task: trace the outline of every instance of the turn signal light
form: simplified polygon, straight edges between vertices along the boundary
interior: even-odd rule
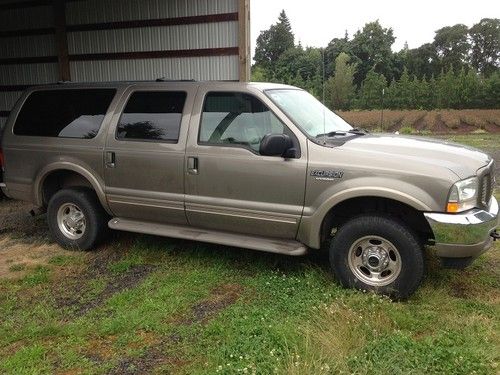
[[[459,208],[459,204],[456,202],[449,202],[447,205],[447,212],[450,213],[454,213],[458,212]]]

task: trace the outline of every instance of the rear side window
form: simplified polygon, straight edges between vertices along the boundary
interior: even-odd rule
[[[173,142],[178,141],[183,110],[186,99],[186,93],[165,91],[151,92],[134,92],[127,103],[118,125],[117,130],[117,139],[126,140],[158,141]]]
[[[33,92],[26,100],[18,116],[14,126],[14,134],[24,136],[54,137],[69,138],[92,139],[97,135],[105,115],[116,91],[115,89],[64,89],[62,90],[46,90]]]

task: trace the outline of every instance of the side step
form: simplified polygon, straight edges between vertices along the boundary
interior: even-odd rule
[[[298,241],[275,238],[269,238],[204,229],[200,229],[186,226],[162,224],[138,221],[120,218],[114,218],[109,221],[108,225],[111,229],[146,234],[168,237],[178,238],[223,245],[250,249],[293,256],[301,256],[307,253],[307,247]]]

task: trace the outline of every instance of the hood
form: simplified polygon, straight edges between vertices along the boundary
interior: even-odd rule
[[[374,158],[386,158],[388,159],[397,158],[401,161],[407,161],[410,169],[412,163],[417,163],[430,165],[438,167],[444,167],[452,171],[461,179],[476,175],[477,170],[486,165],[491,161],[491,157],[485,153],[474,148],[442,140],[428,138],[396,135],[397,134],[379,134],[381,135],[368,134],[368,135],[356,137],[344,143],[341,147],[350,150],[372,154]]]

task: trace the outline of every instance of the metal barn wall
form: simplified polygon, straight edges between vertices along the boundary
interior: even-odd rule
[[[249,76],[249,0],[17,0],[0,0],[0,127],[5,122],[5,118],[23,90],[28,86],[65,80],[81,81],[147,80],[159,78],[209,80],[247,80]]]

